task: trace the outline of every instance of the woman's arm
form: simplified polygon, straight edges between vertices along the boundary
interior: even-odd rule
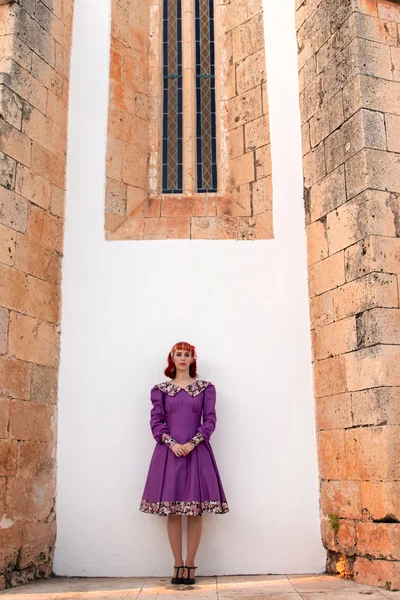
[[[195,446],[199,443],[205,440],[209,441],[210,438],[215,429],[217,420],[215,407],[216,403],[216,390],[214,385],[210,383],[205,389],[204,393],[203,410],[203,423],[197,430],[197,432],[194,437],[190,440]]]
[[[164,443],[171,448],[177,442],[170,434],[166,422],[166,416],[163,401],[163,392],[156,386],[154,386],[151,391],[151,401],[153,405],[150,414],[150,425],[153,436],[156,441]]]

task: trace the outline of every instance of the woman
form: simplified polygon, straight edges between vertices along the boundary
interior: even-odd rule
[[[195,558],[201,537],[202,525],[201,515],[205,513],[225,514],[229,510],[216,462],[209,440],[216,426],[216,390],[212,383],[197,378],[197,359],[195,347],[185,342],[177,342],[168,354],[168,366],[163,373],[172,380],[155,385],[151,391],[152,405],[150,423],[153,436],[157,442],[151,461],[139,511],[168,517],[167,524],[168,535],[175,562],[176,571],[170,582],[174,584],[194,584]],[[187,558],[184,566],[182,554],[182,515],[188,516],[187,531]]]

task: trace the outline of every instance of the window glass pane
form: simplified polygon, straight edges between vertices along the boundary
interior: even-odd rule
[[[182,158],[183,148],[183,120],[182,110],[183,106],[182,95],[182,15],[181,0],[164,0],[163,9],[163,133],[162,156],[162,193],[182,193],[183,187],[183,162]]]
[[[215,88],[214,19],[213,0],[195,0],[196,61],[196,143],[197,165],[197,192],[217,192],[216,143],[216,121]]]

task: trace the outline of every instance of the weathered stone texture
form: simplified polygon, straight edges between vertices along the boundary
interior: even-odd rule
[[[37,1],[25,0],[20,2],[0,3],[0,200],[0,516],[4,527],[0,529],[0,587],[12,587],[36,578],[47,577],[51,574],[56,531],[55,512],[55,458],[60,320],[60,288],[64,206],[69,65],[73,1],[69,0]]]
[[[327,571],[347,573],[360,582],[400,589],[398,514],[399,445],[400,333],[400,220],[400,44],[399,40],[400,4],[387,0],[314,0],[297,4],[298,61],[304,162],[304,186],[309,272],[310,314],[312,333],[319,467],[321,479],[322,539],[328,551]],[[339,528],[336,534],[328,520],[328,514],[338,515]],[[381,523],[371,523],[372,519],[388,520]]]
[[[157,0],[153,3],[123,0],[113,2],[106,172],[105,230],[107,239],[168,239],[179,238],[234,239],[241,240],[272,238],[272,173],[264,41],[263,8],[260,0],[233,0],[215,5],[216,34],[215,43],[218,48],[217,137],[218,192],[198,194],[196,167],[196,122],[192,109],[196,104],[193,82],[195,74],[193,61],[195,33],[192,12],[184,10],[182,15],[183,33],[183,192],[179,194],[163,194],[161,182],[162,167],[162,123],[163,101],[160,75],[162,71],[160,51],[162,34],[162,3]],[[129,28],[126,17],[135,14],[135,24]],[[141,98],[141,109],[136,103]]]

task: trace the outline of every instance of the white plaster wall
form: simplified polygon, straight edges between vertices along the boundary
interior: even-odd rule
[[[306,274],[306,250],[302,196],[301,149],[293,1],[265,2],[265,22],[274,186],[275,241],[149,241],[105,242],[103,228],[110,10],[109,0],[78,0],[75,4],[71,83],[62,326],[59,410],[57,517],[58,529],[54,570],[57,575],[115,576],[170,575],[173,562],[166,531],[166,518],[140,513],[138,509],[154,444],[149,425],[150,408],[149,391],[153,384],[162,380],[167,353],[174,342],[183,339],[197,345],[201,377],[212,380],[217,388],[217,427],[211,440],[230,507],[228,515],[204,515],[203,537],[197,557],[198,575],[324,572],[325,554],[320,539],[315,421],[311,365]]]

